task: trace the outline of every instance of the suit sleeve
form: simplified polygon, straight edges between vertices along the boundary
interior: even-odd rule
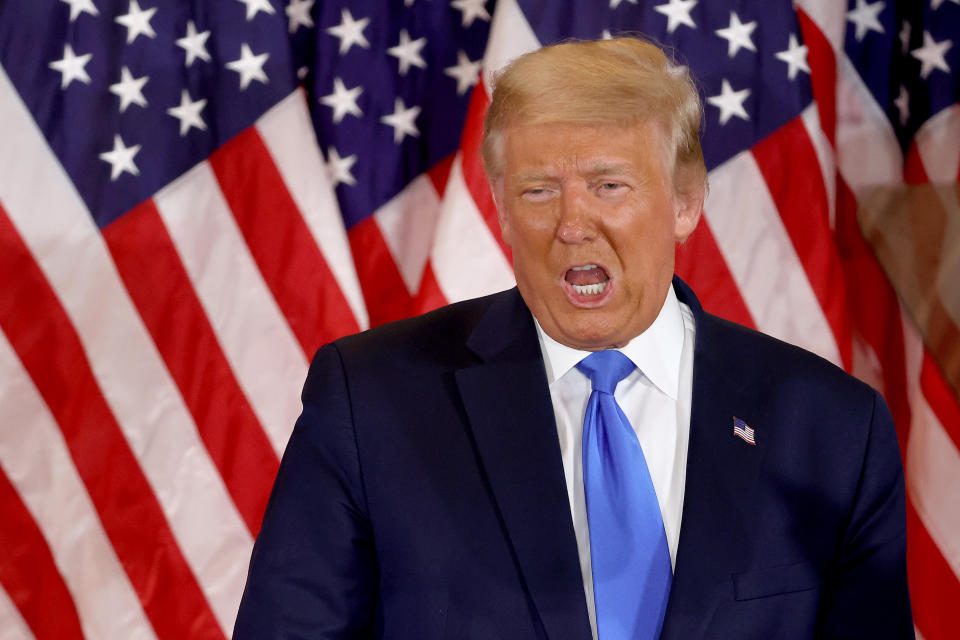
[[[348,387],[340,354],[334,344],[321,348],[312,362],[302,396],[303,410],[287,446],[252,555],[248,577],[233,635],[234,640],[366,638],[372,635],[377,577],[373,538],[366,507]]]
[[[904,478],[896,434],[891,416],[883,399],[873,391],[873,409],[859,483],[844,541],[828,583],[818,637],[826,639],[857,638],[896,639],[915,638],[907,582]]]

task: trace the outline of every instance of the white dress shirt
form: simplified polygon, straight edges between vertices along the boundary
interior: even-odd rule
[[[671,567],[675,566],[683,503],[690,422],[695,324],[690,308],[678,300],[671,285],[659,314],[649,328],[619,349],[638,367],[617,385],[614,396],[638,436],[659,503],[671,559]],[[536,323],[553,406],[591,627],[596,640],[597,630],[591,566],[589,531],[582,474],[582,429],[587,404],[591,391],[591,381],[574,366],[591,353],[565,346],[555,341]]]

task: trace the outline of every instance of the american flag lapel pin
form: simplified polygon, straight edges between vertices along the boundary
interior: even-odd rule
[[[748,425],[741,419],[734,416],[733,419],[733,434],[751,445],[756,445],[755,432],[753,428]]]

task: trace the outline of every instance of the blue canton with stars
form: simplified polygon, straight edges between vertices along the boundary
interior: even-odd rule
[[[920,127],[931,117],[960,101],[960,0],[933,0],[929,2],[885,2],[881,0],[848,0],[845,51],[878,104],[884,109],[893,126],[902,148],[906,152]]]
[[[409,0],[386,3],[381,0],[342,0],[323,3],[318,16],[317,30],[309,35],[316,45],[304,42],[299,49],[314,52],[307,69],[306,84],[309,88],[313,122],[325,156],[331,164],[342,214],[349,229],[396,195],[410,181],[457,150],[471,91],[478,78],[494,4],[480,0]]]

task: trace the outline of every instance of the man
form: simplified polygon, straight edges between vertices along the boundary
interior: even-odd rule
[[[486,122],[483,152],[504,239],[512,247],[517,289],[462,303],[334,342],[317,352],[303,392],[304,410],[288,446],[255,549],[234,638],[251,638],[726,638],[907,638],[913,636],[906,582],[904,488],[896,437],[888,411],[878,393],[812,354],[708,315],[685,284],[673,277],[674,247],[694,230],[701,213],[707,178],[698,137],[701,107],[691,79],[652,44],[626,38],[556,45],[519,58],[498,79]]]

